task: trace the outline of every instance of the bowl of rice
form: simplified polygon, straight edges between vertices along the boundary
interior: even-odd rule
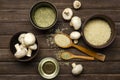
[[[102,15],[96,14],[98,15],[94,15],[88,18],[83,24],[82,28],[82,32],[83,38],[88,45],[94,48],[98,48],[99,49],[104,48],[108,46],[112,43],[115,38],[116,34],[115,25],[113,21],[108,17],[104,15]]]

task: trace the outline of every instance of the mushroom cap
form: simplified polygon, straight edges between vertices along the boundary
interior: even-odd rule
[[[24,38],[24,44],[27,46],[33,45],[35,43],[36,39],[34,34],[32,33],[27,33]]]
[[[23,49],[20,51],[18,51],[14,54],[16,58],[21,58],[25,56],[26,56],[27,51]]]
[[[77,16],[74,16],[71,20],[70,25],[73,26],[74,29],[77,30],[81,27],[81,18]]]
[[[37,48],[37,44],[36,43],[32,45],[28,47],[28,48],[32,50],[36,50]]]
[[[18,37],[18,41],[22,44],[24,44],[24,41],[23,41],[26,33],[24,33],[20,34],[20,36]]]
[[[76,65],[74,68],[73,66],[72,73],[75,75],[77,75],[81,73],[83,69],[83,66],[80,64]]]
[[[65,8],[62,13],[63,18],[66,20],[70,20],[72,18],[73,14],[73,12],[71,8]]]
[[[15,44],[16,53],[13,55],[17,58],[21,58],[25,56],[27,52],[27,48],[23,45],[21,44],[20,46],[17,42],[17,44]]]
[[[73,6],[75,9],[79,9],[81,6],[81,2],[77,0],[76,0],[73,2]]]
[[[70,38],[75,40],[79,39],[81,35],[80,32],[76,31],[74,31],[70,34]]]

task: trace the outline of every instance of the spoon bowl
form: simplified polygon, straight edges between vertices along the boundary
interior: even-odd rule
[[[72,40],[70,40],[70,38],[65,34],[56,34],[54,38],[54,42],[55,42],[57,46],[64,48],[68,48],[72,46],[71,43],[72,45]]]

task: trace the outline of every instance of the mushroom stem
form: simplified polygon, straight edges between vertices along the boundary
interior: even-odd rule
[[[79,3],[76,3],[76,6],[79,7]]]
[[[32,50],[30,49],[29,48],[26,55],[29,57],[31,57],[32,53]]]
[[[72,63],[72,67],[75,68],[76,67],[76,63]]]
[[[63,13],[66,14],[68,16],[69,15],[69,11],[67,10]]]
[[[20,46],[17,42],[17,44],[15,44],[15,47],[16,51],[20,51],[21,49],[20,50]]]
[[[72,41],[75,43],[73,44],[77,44],[78,42],[78,40],[76,39]]]

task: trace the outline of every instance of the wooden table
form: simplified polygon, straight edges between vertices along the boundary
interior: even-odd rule
[[[47,57],[51,57],[55,58],[59,61],[60,65],[60,71],[59,75],[54,79],[57,80],[120,80],[120,0],[80,0],[82,4],[82,8],[78,10],[74,10],[72,6],[72,2],[75,0],[48,0],[51,2],[56,5],[56,6],[58,10],[58,20],[55,26],[55,29],[52,29],[46,32],[37,30],[33,28],[31,22],[30,24],[29,13],[30,9],[34,3],[38,2],[42,0],[0,0],[0,80],[43,80],[43,79],[38,73],[37,68],[39,61],[43,58]],[[67,8],[65,7],[69,7],[73,9],[74,15],[76,15],[82,18],[82,22],[83,22],[90,16],[96,14],[103,14],[108,16],[112,18],[112,19],[115,23],[116,27],[117,35],[115,40],[109,47],[99,51],[97,52],[101,52],[107,56],[105,62],[95,61],[74,60],[65,61],[61,60],[58,56],[60,51],[64,49],[59,48],[50,42],[52,38],[51,39],[51,34],[53,34],[59,30],[64,31],[62,32],[69,34],[72,30],[73,32],[73,28],[69,26],[69,22],[63,20],[61,14],[64,8]],[[39,42],[40,49],[38,54],[36,58],[30,62],[26,63],[22,63],[15,60],[9,49],[9,42],[11,38],[15,33],[19,32],[21,31],[25,31],[32,32],[36,35]],[[71,74],[71,70],[72,68],[70,64],[74,62],[79,63],[83,65],[84,66],[84,70],[82,74],[76,77]],[[83,53],[75,49],[71,48],[70,49],[66,49],[66,50],[74,53],[79,55],[79,54],[83,55]],[[88,46],[83,43],[82,37],[79,42],[79,45],[89,48]]]

